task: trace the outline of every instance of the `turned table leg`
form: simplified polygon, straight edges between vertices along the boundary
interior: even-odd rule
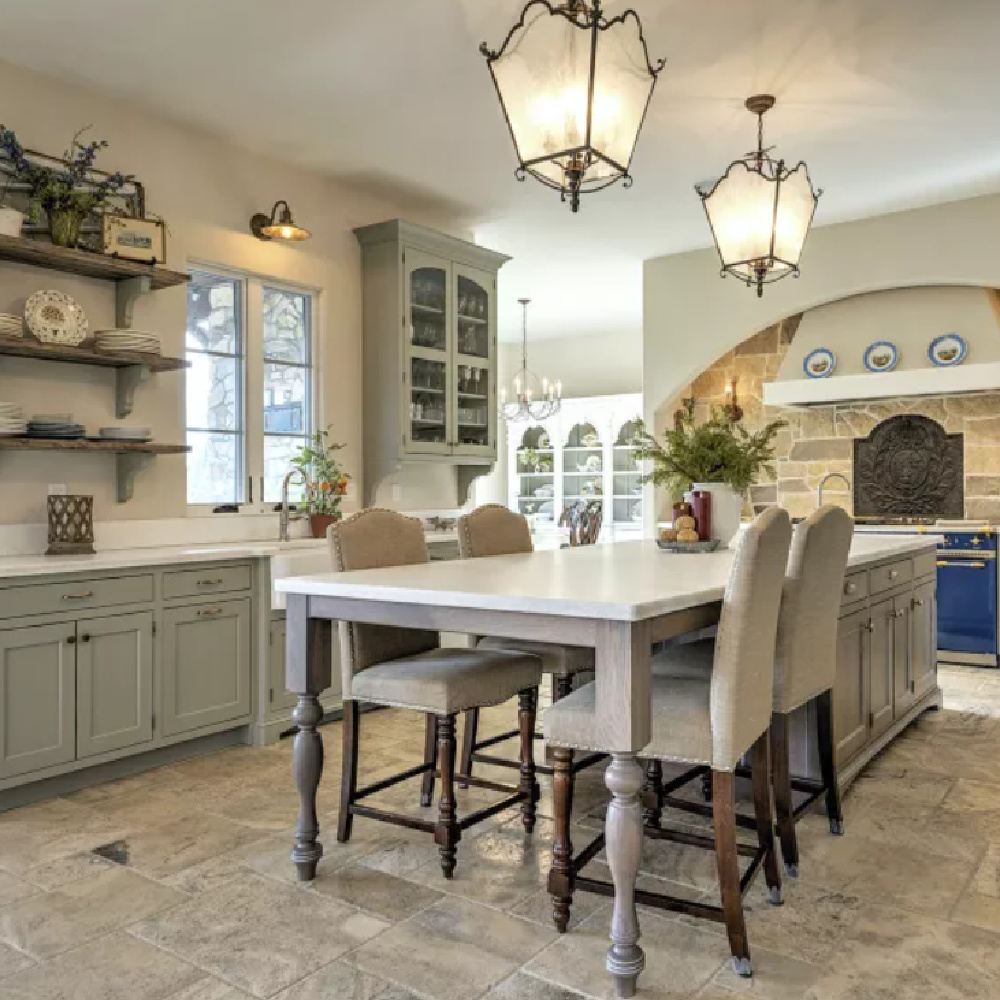
[[[308,618],[308,597],[289,593],[287,603],[286,687],[299,697],[292,717],[298,728],[293,747],[292,770],[299,797],[299,810],[291,859],[297,868],[299,881],[309,881],[315,877],[317,865],[324,851],[318,839],[319,829],[316,805],[316,796],[323,769],[323,742],[316,728],[324,715],[318,695],[331,684],[331,621]]]
[[[640,933],[635,903],[635,886],[640,863],[642,843],[642,811],[640,793],[643,786],[644,775],[634,753],[614,753],[605,775],[606,786],[612,795],[606,818],[606,852],[615,888],[615,895],[611,929],[611,946],[607,952],[606,968],[613,978],[616,997],[629,998],[635,995],[637,978],[645,964],[644,954],[638,943]]]

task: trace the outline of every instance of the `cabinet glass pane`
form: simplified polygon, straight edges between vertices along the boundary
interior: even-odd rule
[[[472,279],[459,275],[457,286],[458,299],[457,304],[458,353],[483,358],[489,357],[489,327],[490,305],[489,292]]]
[[[447,351],[446,300],[446,271],[439,268],[424,267],[414,269],[410,276],[410,319],[412,344],[419,347],[441,351]]]
[[[410,439],[415,442],[446,444],[446,430],[448,375],[446,363],[422,358],[411,358],[410,423]]]
[[[633,441],[639,425],[639,419],[636,418],[622,425],[615,440],[613,448],[613,491],[614,495],[613,518],[616,522],[642,523],[642,474]]]
[[[535,524],[551,524],[555,521],[554,500],[555,485],[554,464],[554,450],[548,433],[541,425],[524,430],[516,455],[516,469],[518,488],[517,509]]]
[[[603,445],[594,425],[587,423],[579,423],[570,428],[563,451],[563,508],[571,507],[580,500],[590,500],[603,495]]]
[[[458,438],[460,444],[488,446],[490,425],[490,374],[488,368],[469,365],[459,365],[457,371],[457,416]]]

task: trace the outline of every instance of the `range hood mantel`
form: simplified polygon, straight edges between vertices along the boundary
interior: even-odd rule
[[[800,378],[766,383],[763,387],[764,404],[775,406],[804,407],[902,397],[920,397],[1000,391],[1000,363],[962,364],[951,368],[927,368],[836,376],[819,379]]]

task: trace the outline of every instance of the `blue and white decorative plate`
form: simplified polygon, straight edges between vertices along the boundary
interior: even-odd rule
[[[824,378],[832,375],[836,367],[836,356],[832,351],[826,348],[818,348],[809,353],[803,361],[803,370],[808,378]]]
[[[867,370],[874,373],[892,371],[897,365],[899,358],[899,352],[895,345],[887,341],[878,341],[871,344],[865,351],[863,358],[864,364]]]
[[[935,338],[931,343],[928,350],[929,359],[935,366],[944,367],[954,366],[962,363],[968,352],[968,346],[965,340],[958,333],[950,333]]]

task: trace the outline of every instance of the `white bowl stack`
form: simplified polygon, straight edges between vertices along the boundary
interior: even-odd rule
[[[94,332],[94,346],[96,350],[109,353],[126,352],[159,355],[161,351],[161,343],[158,335],[130,329],[120,330],[99,330]]]
[[[0,313],[0,338],[12,339],[16,338],[21,340],[24,336],[24,327],[22,317],[12,314],[4,313]]]
[[[0,437],[23,436],[26,432],[27,426],[23,416],[23,408],[18,404],[7,402],[0,402]]]
[[[107,426],[99,428],[99,435],[101,439],[131,442],[149,442],[152,438],[152,432],[150,428],[146,427]]]

